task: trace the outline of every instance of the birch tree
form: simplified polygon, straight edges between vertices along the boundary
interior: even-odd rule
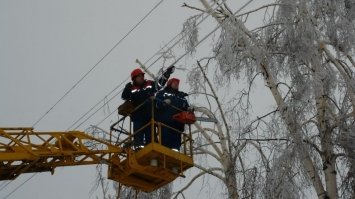
[[[226,4],[221,5],[220,9],[212,12],[211,3],[205,0],[200,0],[201,8],[196,9],[210,14],[222,28],[219,38],[214,44],[213,55],[212,59],[216,62],[215,66],[209,64],[205,69],[214,70],[215,79],[224,80],[218,82],[222,85],[229,84],[231,80],[239,81],[244,78],[248,79],[250,86],[255,83],[254,79],[259,76],[263,81],[264,88],[269,91],[273,99],[275,111],[265,116],[266,126],[274,130],[273,135],[282,137],[289,142],[277,146],[270,141],[270,147],[275,147],[267,153],[273,158],[265,166],[263,186],[264,190],[259,197],[272,198],[298,198],[297,191],[290,195],[293,189],[302,193],[306,188],[301,185],[310,185],[312,192],[320,198],[355,198],[354,163],[354,115],[355,96],[354,81],[355,23],[353,19],[355,14],[355,0],[278,0],[272,4],[264,5],[259,8],[236,15]],[[228,161],[236,162],[233,158],[240,158],[239,151],[230,143],[231,128],[223,117],[222,108],[218,107],[221,112],[222,124],[224,129],[220,131],[210,130],[219,137],[221,150],[213,146],[214,140],[207,140],[212,146],[217,154],[209,154],[225,163],[223,169],[215,169],[227,175],[215,176],[225,182],[230,198],[238,198],[240,193],[234,191],[228,186],[238,187],[239,178],[225,179],[235,172],[227,172],[236,168],[228,168]],[[265,23],[260,27],[253,29],[247,29],[248,16],[263,9]],[[261,119],[257,117],[256,122],[250,121],[249,128],[241,129],[240,133],[252,133],[258,130]],[[248,113],[253,108],[247,105],[244,110]],[[206,129],[197,127],[202,134]],[[211,167],[204,172],[213,171]],[[217,133],[224,131],[223,136]],[[233,92],[234,86],[228,91]]]
[[[355,86],[354,77],[355,63],[354,59],[355,47],[355,0],[276,0],[270,4],[266,4],[254,9],[237,13],[224,2],[200,0],[201,7],[194,7],[184,3],[184,7],[211,15],[221,27],[218,39],[213,41],[211,53],[205,57],[196,57],[197,63],[189,69],[188,78],[192,93],[198,97],[200,102],[195,108],[197,115],[217,119],[215,124],[196,123],[193,128],[195,163],[195,167],[199,170],[183,188],[175,191],[174,198],[185,197],[184,192],[201,176],[209,175],[219,180],[225,188],[225,198],[307,198],[313,196],[323,199],[330,198],[355,198],[355,128],[354,124]],[[253,95],[253,85],[261,88],[271,96],[271,109],[263,115],[254,116],[255,109],[250,99]],[[198,17],[192,17],[184,25],[184,32],[189,38],[184,40],[185,49],[191,52],[196,52],[195,46],[198,34],[195,21]],[[259,15],[264,23],[258,27],[249,28],[248,24],[250,15]],[[135,197],[133,190],[116,188],[118,197]],[[213,162],[213,166],[197,159],[199,155]],[[219,9],[212,9],[212,5],[218,5]]]
[[[259,195],[257,190],[261,183],[258,179],[264,169],[268,167],[268,160],[261,148],[261,145],[257,143],[259,139],[248,139],[236,133],[243,131],[245,119],[241,117],[242,115],[235,114],[235,108],[236,104],[227,102],[219,97],[220,95],[210,78],[207,70],[209,62],[212,58],[205,58],[198,61],[191,71],[188,80],[192,89],[192,95],[198,95],[206,97],[202,102],[202,106],[195,106],[195,113],[199,116],[216,120],[214,124],[207,124],[203,122],[198,122],[194,124],[194,130],[192,134],[195,140],[194,151],[195,167],[200,170],[185,187],[176,192],[175,198],[191,185],[195,180],[204,175],[209,175],[214,177],[224,185],[225,189],[225,196],[232,199],[243,198],[254,198]],[[251,151],[256,152],[255,156],[252,160],[247,158]],[[198,156],[202,156],[207,159],[207,164],[203,161],[199,161]],[[241,98],[231,100],[232,102],[237,101]],[[271,141],[269,139],[262,141]]]

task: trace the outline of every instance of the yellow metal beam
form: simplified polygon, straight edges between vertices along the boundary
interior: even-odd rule
[[[111,163],[110,155],[121,153],[121,148],[99,139],[98,139],[79,131],[61,132],[34,132],[32,128],[0,128],[0,180],[13,179],[22,173],[32,172],[53,171],[56,167],[63,166],[72,166],[104,163],[109,164]]]
[[[22,173],[41,172],[54,172],[55,168],[63,166],[73,166],[95,164],[107,164],[109,167],[108,174],[108,178],[119,182],[127,186],[131,186],[137,189],[148,192],[155,190],[171,182],[181,175],[183,172],[193,166],[192,154],[192,150],[187,150],[187,145],[191,147],[192,143],[192,139],[187,135],[183,134],[184,148],[181,153],[173,151],[153,140],[141,150],[135,152],[129,143],[133,140],[131,135],[117,146],[79,131],[59,132],[36,132],[31,128],[0,128],[0,180],[13,180]],[[150,165],[153,159],[158,162],[158,165]],[[160,129],[159,131],[159,137],[161,137]]]

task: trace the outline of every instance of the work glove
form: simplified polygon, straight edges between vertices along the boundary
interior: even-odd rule
[[[171,100],[170,99],[166,99],[162,101],[166,104],[171,104]]]
[[[125,85],[125,89],[130,89],[132,85],[130,82]]]
[[[175,70],[175,66],[171,65],[173,66],[168,67],[166,71],[167,71],[168,74],[172,74]]]
[[[187,97],[189,95],[187,93],[183,92],[181,92],[181,96],[183,97]]]

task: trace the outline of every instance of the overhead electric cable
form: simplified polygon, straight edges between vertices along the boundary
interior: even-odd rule
[[[19,189],[21,187],[35,176],[37,173],[32,174],[26,181],[25,181],[18,186],[4,197],[3,199],[6,199]]]
[[[199,41],[192,49],[196,47],[200,44],[212,34],[222,26],[225,22],[225,21],[221,23],[217,25],[218,26],[214,29]],[[5,199],[9,197],[10,195],[16,191],[27,182],[34,177],[37,173],[35,173],[28,179],[17,187],[4,198]],[[171,66],[175,64],[179,61],[185,56],[189,53],[190,53],[191,50],[188,50],[174,62],[169,66]],[[232,14],[234,15],[238,13],[238,12],[244,8],[254,0],[250,0],[239,9],[234,13]],[[115,112],[115,110],[112,112],[97,124],[96,126],[100,125],[103,121],[104,121],[111,115]],[[148,68],[153,65],[153,64],[148,67]],[[115,95],[116,97],[119,93]],[[111,99],[113,99],[112,97]]]
[[[77,120],[69,127],[68,126],[67,130],[70,130],[93,110],[101,103],[105,100],[106,97],[110,95],[122,85],[129,79],[129,75],[124,81],[120,82],[118,86],[117,86],[106,95],[83,115]],[[180,35],[183,33],[181,32],[175,36],[166,44],[161,48],[152,56],[146,61],[145,61],[144,65],[145,65],[165,48],[170,43],[174,40]],[[105,106],[103,105],[102,105],[93,113],[87,117],[87,118],[74,128],[75,129],[79,128],[80,126],[88,120],[94,115],[101,109]],[[186,35],[181,35],[183,36],[165,51],[169,51],[177,45]],[[207,15],[199,21],[193,29],[194,30],[205,20],[211,15]],[[153,63],[149,65],[148,69],[150,68],[164,56],[162,53]],[[228,0],[223,0],[223,2],[213,9],[210,11],[213,12],[223,4]],[[120,94],[123,90],[122,88],[119,92],[114,95],[114,97]],[[109,102],[114,98],[110,98],[111,99],[107,101]],[[215,2],[212,6],[213,6],[218,3]]]
[[[200,44],[211,35],[223,25],[227,22],[225,21],[223,21],[223,22],[219,24],[210,32],[204,37],[196,44],[191,49],[187,51],[182,55],[174,62],[169,66],[175,65],[178,62],[189,53],[190,53],[192,49],[196,47]],[[250,0],[239,9],[234,13],[232,14],[235,15],[249,4],[254,0]],[[98,123],[95,125],[98,126],[113,114],[116,110],[115,110],[111,112],[111,113]],[[151,64],[148,68],[151,66],[152,66]]]
[[[57,100],[55,104],[42,115],[32,126],[33,127],[34,127],[44,118],[48,115],[50,111],[62,101],[71,91],[97,67],[113,50],[128,36],[148,17],[164,0],[160,0],[147,14],[143,16],[143,18],[134,25],[118,42],[97,62],[92,66],[90,70],[83,75],[69,90],[65,92],[65,93],[62,97]],[[38,173],[36,173],[33,175],[23,183],[21,184],[12,191],[6,197],[10,196],[13,193],[24,184],[35,176]],[[12,181],[7,182],[3,187],[1,187],[0,191],[7,187]]]
[[[79,83],[95,69],[111,52],[132,32],[159,6],[164,0],[161,0],[137,23],[115,44],[97,63],[92,66],[90,70],[83,75],[71,88],[67,91],[65,93],[62,97],[58,99],[56,103],[41,116],[32,126],[33,127],[39,123],[46,115],[48,115],[51,110],[67,96]]]

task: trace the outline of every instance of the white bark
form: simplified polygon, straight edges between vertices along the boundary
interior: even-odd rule
[[[322,157],[323,164],[323,168],[325,177],[325,181],[327,196],[331,199],[336,199],[338,196],[337,192],[336,175],[335,167],[336,161],[334,157],[333,147],[334,147],[331,141],[332,140],[331,135],[331,130],[329,126],[329,121],[327,118],[327,109],[330,109],[327,105],[327,100],[326,98],[327,92],[324,87],[320,87],[316,93],[315,98],[317,111],[318,129],[320,136],[321,143],[322,149],[322,154],[318,154]],[[314,76],[320,73],[320,66],[316,65],[312,67],[315,72]]]
[[[354,149],[338,141],[355,129],[354,121],[355,115],[355,63],[351,55],[355,49],[354,19],[344,17],[344,1],[329,1],[323,2],[319,0],[308,1],[304,0],[279,0],[274,4],[265,5],[247,12],[243,15],[235,16],[226,5],[221,4],[217,12],[213,10],[210,2],[206,0],[199,0],[204,8],[198,10],[210,14],[220,25],[223,29],[213,51],[217,64],[215,77],[224,87],[226,80],[221,78],[223,74],[229,80],[244,80],[242,72],[246,72],[248,81],[256,74],[262,73],[265,86],[269,89],[275,103],[278,115],[268,117],[276,120],[276,128],[282,136],[290,136],[292,143],[284,146],[290,146],[298,152],[289,169],[281,174],[293,179],[289,172],[298,167],[299,162],[303,169],[297,170],[300,184],[305,182],[304,176],[311,182],[318,198],[324,198],[334,199],[345,192],[349,195],[355,195],[355,187],[351,184],[354,180],[352,171],[343,171],[339,168],[351,169],[353,161],[347,157],[338,160],[344,161],[347,165],[338,166],[337,158],[342,150],[348,153]],[[236,166],[235,159],[239,159],[240,165],[244,161],[240,155],[243,143],[238,141],[236,146],[230,140],[229,128],[223,114],[223,109],[214,89],[208,79],[203,68],[197,63],[206,81],[200,84],[209,85],[213,97],[216,101],[221,120],[216,132],[210,129],[213,137],[217,135],[220,139],[218,144],[210,144],[221,152],[213,155],[221,159],[221,164],[225,172],[226,177],[235,171]],[[248,15],[265,8],[265,21],[271,20],[266,24],[249,31],[242,20],[248,20]],[[236,196],[230,187],[237,187],[239,180],[231,178],[225,182],[230,197]],[[257,119],[257,123],[240,136],[249,136],[261,129],[259,125],[262,120]],[[275,155],[280,155],[287,163],[287,153],[277,151]],[[268,169],[268,160],[261,150],[262,160]],[[289,189],[282,187],[274,190],[286,193]],[[253,109],[237,104],[245,112]],[[274,172],[268,180],[282,176]],[[245,193],[239,192],[241,197],[245,197]],[[249,103],[250,88],[247,95]],[[287,127],[287,133],[281,132]],[[239,108],[232,108],[229,113]],[[267,122],[260,125],[269,126]],[[276,168],[272,162],[271,169]],[[348,183],[347,187],[342,185],[344,183]],[[268,197],[278,197],[277,194]],[[298,198],[296,193],[292,198]],[[284,147],[277,147],[278,151]],[[279,158],[272,158],[273,162]],[[245,165],[241,165],[243,172]],[[345,5],[346,9],[355,10],[349,8]],[[249,85],[254,85],[252,80]],[[297,184],[293,182],[288,185]],[[206,89],[202,92],[207,93]]]
[[[287,126],[291,136],[293,139],[299,146],[301,148],[300,151],[304,152],[302,159],[302,162],[308,175],[311,180],[319,198],[326,198],[327,196],[319,175],[315,168],[314,164],[306,149],[304,147],[302,140],[302,135],[299,131],[296,125],[289,117],[287,111],[287,107],[284,102],[279,91],[278,90],[275,82],[267,67],[261,64],[260,67],[264,74],[264,77],[267,87],[269,87],[271,91],[277,105],[278,109],[284,120]]]
[[[263,74],[264,80],[267,86],[270,90],[274,98],[280,113],[289,130],[290,134],[296,143],[299,144],[300,148],[304,148],[302,140],[302,133],[299,131],[297,126],[288,115],[287,108],[279,91],[276,83],[266,64],[261,60],[259,67]],[[306,149],[301,149],[300,151],[304,152],[302,160],[303,164],[307,173],[310,178],[319,197],[320,198],[326,198],[327,196],[319,175],[316,170],[313,162]],[[240,27],[235,27],[240,29],[252,40],[251,34],[240,21],[239,24]],[[200,0],[207,10],[211,10],[210,5],[204,0]],[[261,54],[261,48],[258,52],[252,55],[256,61],[260,57],[255,57],[255,55]],[[210,14],[215,18],[217,22],[221,23],[221,19],[217,18],[215,14]],[[231,17],[230,13],[225,13],[225,15]],[[257,43],[256,40],[252,42]],[[253,49],[256,51],[258,49]]]

